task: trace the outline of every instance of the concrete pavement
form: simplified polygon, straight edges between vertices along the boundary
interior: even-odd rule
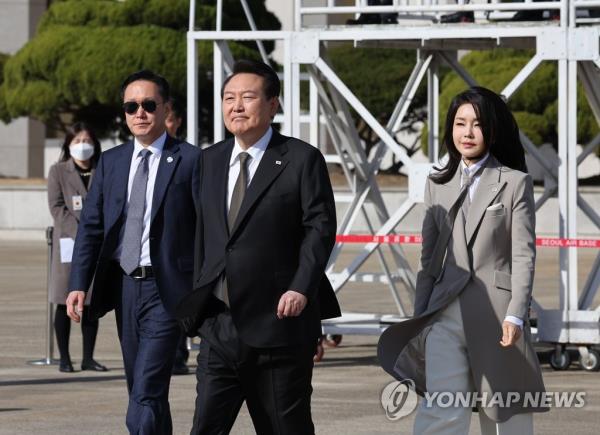
[[[37,242],[0,241],[0,434],[126,434],[124,421],[127,399],[123,368],[112,313],[101,321],[95,357],[111,369],[105,373],[77,372],[73,374],[59,373],[56,366],[31,366],[26,361],[43,357],[45,348],[46,244]],[[327,350],[324,361],[316,365],[314,373],[313,415],[318,434],[411,434],[414,414],[397,422],[387,421],[379,400],[380,392],[391,379],[376,365],[376,337],[345,336],[339,347]],[[580,409],[556,409],[535,417],[536,434],[561,435],[597,434],[600,427],[600,373],[583,372],[574,363],[569,371],[555,372],[545,363],[543,369],[547,389],[553,391],[586,391],[586,405]],[[173,377],[170,398],[175,434],[189,433],[194,408],[195,392],[195,376],[191,375]],[[387,312],[393,307],[392,298],[384,287],[351,284],[339,295],[344,310]],[[540,248],[536,281],[536,295],[544,306],[557,306],[557,251]],[[81,335],[78,325],[72,325],[71,352],[77,371],[81,356]],[[250,419],[244,407],[233,429],[232,434],[254,434]],[[594,250],[579,249],[581,284],[596,255]],[[410,263],[416,264],[419,247],[406,247]],[[377,260],[373,257],[365,266],[366,270],[377,271]],[[474,417],[470,434],[479,434],[478,420]],[[349,260],[356,249],[351,250],[344,256]]]

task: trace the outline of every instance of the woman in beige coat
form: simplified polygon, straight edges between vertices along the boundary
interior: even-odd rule
[[[544,387],[538,361],[530,340],[529,311],[535,264],[535,212],[532,181],[526,170],[524,154],[516,122],[501,97],[484,88],[474,87],[453,98],[448,112],[443,143],[448,152],[448,160],[444,167],[436,169],[428,178],[425,191],[425,210],[421,267],[417,277],[414,318],[388,328],[381,337],[378,351],[382,366],[399,380],[411,380],[416,390],[425,397],[418,409],[414,427],[414,434],[461,435],[469,433],[472,407],[478,407],[482,434],[533,435],[532,413],[548,410],[543,400]]]
[[[80,215],[92,178],[95,166],[101,153],[100,143],[90,128],[82,123],[77,123],[68,131],[63,143],[60,160],[50,168],[48,179],[48,200],[50,212],[54,221],[52,265],[49,296],[50,302],[56,305],[54,325],[60,356],[59,371],[70,372],[74,371],[69,352],[70,320],[67,315],[65,302],[68,294],[68,284],[73,243],[76,236]],[[98,328],[98,320],[91,321],[86,314],[87,309],[84,309],[82,326],[83,344],[83,355],[81,370],[107,371],[106,367],[93,360],[93,354]],[[92,293],[88,291],[88,300]]]

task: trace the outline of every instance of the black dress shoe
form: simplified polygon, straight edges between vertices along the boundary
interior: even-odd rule
[[[93,360],[87,361],[83,361],[81,365],[81,369],[83,370],[87,370],[103,372],[108,371],[107,367],[104,366],[92,359]]]
[[[189,369],[185,362],[175,362],[172,368],[172,374],[175,375],[185,375],[189,373]]]
[[[449,14],[444,15],[440,17],[440,23],[474,23],[474,11],[468,11],[466,12],[457,12]]]
[[[74,369],[72,363],[69,361],[65,362],[60,362],[59,367],[59,371],[62,372],[66,373],[70,373],[74,372]]]

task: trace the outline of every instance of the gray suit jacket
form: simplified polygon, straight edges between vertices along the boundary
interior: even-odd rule
[[[49,296],[49,301],[55,304],[65,304],[68,293],[68,281],[71,267],[71,263],[61,263],[60,248],[60,238],[67,238],[75,239],[80,218],[81,210],[76,210],[73,203],[73,197],[81,196],[83,202],[87,195],[87,190],[74,164],[73,159],[55,164],[50,168],[48,178],[48,203],[54,224],[52,254],[52,261]],[[88,304],[91,296],[89,291],[85,302]]]
[[[453,223],[448,215],[460,192],[460,170],[449,183],[439,185],[428,179],[425,194],[425,215],[422,232],[423,240],[420,271],[417,276],[414,318],[388,328],[380,339],[379,356],[384,369],[400,379],[409,378],[414,380],[419,392],[425,392],[424,364],[424,347],[430,324],[435,321],[435,314],[458,297],[460,301],[464,327],[474,384],[480,393],[509,392],[543,392],[544,388],[538,361],[530,341],[529,311],[535,264],[535,212],[532,179],[526,174],[503,166],[491,155],[481,175],[464,227],[461,216]],[[525,320],[524,333],[515,345],[509,348],[501,347],[499,343],[502,336],[502,322],[508,314]],[[504,421],[517,413],[548,410],[546,408],[497,407],[484,409],[493,420]]]

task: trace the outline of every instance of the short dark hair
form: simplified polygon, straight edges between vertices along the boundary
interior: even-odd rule
[[[170,101],[171,105],[171,111],[174,117],[181,120],[181,123],[176,132],[177,138],[181,138],[185,130],[186,122],[186,111],[185,107],[180,99],[173,98],[172,97]]]
[[[257,75],[263,78],[264,82],[264,92],[267,99],[277,98],[280,94],[281,86],[279,78],[276,72],[268,65],[262,62],[243,59],[235,62],[233,68],[232,74],[226,78],[221,89],[221,98],[223,98],[225,87],[232,78],[237,75],[243,73],[248,73]]]
[[[524,172],[528,172],[525,160],[525,152],[519,136],[519,128],[515,119],[502,97],[487,88],[475,86],[455,96],[451,102],[446,116],[445,129],[442,140],[442,144],[448,152],[449,158],[445,166],[441,168],[435,168],[438,172],[429,176],[436,184],[444,184],[451,180],[459,166],[462,156],[454,144],[453,133],[454,119],[459,108],[464,104],[471,104],[481,125],[483,139],[487,150],[492,155],[503,165]]]
[[[157,74],[152,71],[148,70],[140,70],[128,76],[124,81],[121,86],[120,92],[121,100],[123,100],[126,88],[133,82],[142,80],[145,81],[149,81],[157,85],[159,94],[165,103],[170,100],[170,87],[168,81],[162,76]]]
[[[99,159],[101,152],[101,145],[96,135],[89,125],[83,122],[77,122],[67,129],[65,138],[61,147],[61,153],[59,161],[68,161],[71,157],[69,147],[75,136],[85,130],[91,138],[94,149],[94,153],[91,159],[94,167]]]
[[[171,103],[171,109],[175,117],[183,120],[184,119],[186,114],[184,105],[180,99],[173,98],[172,97],[170,101]]]

